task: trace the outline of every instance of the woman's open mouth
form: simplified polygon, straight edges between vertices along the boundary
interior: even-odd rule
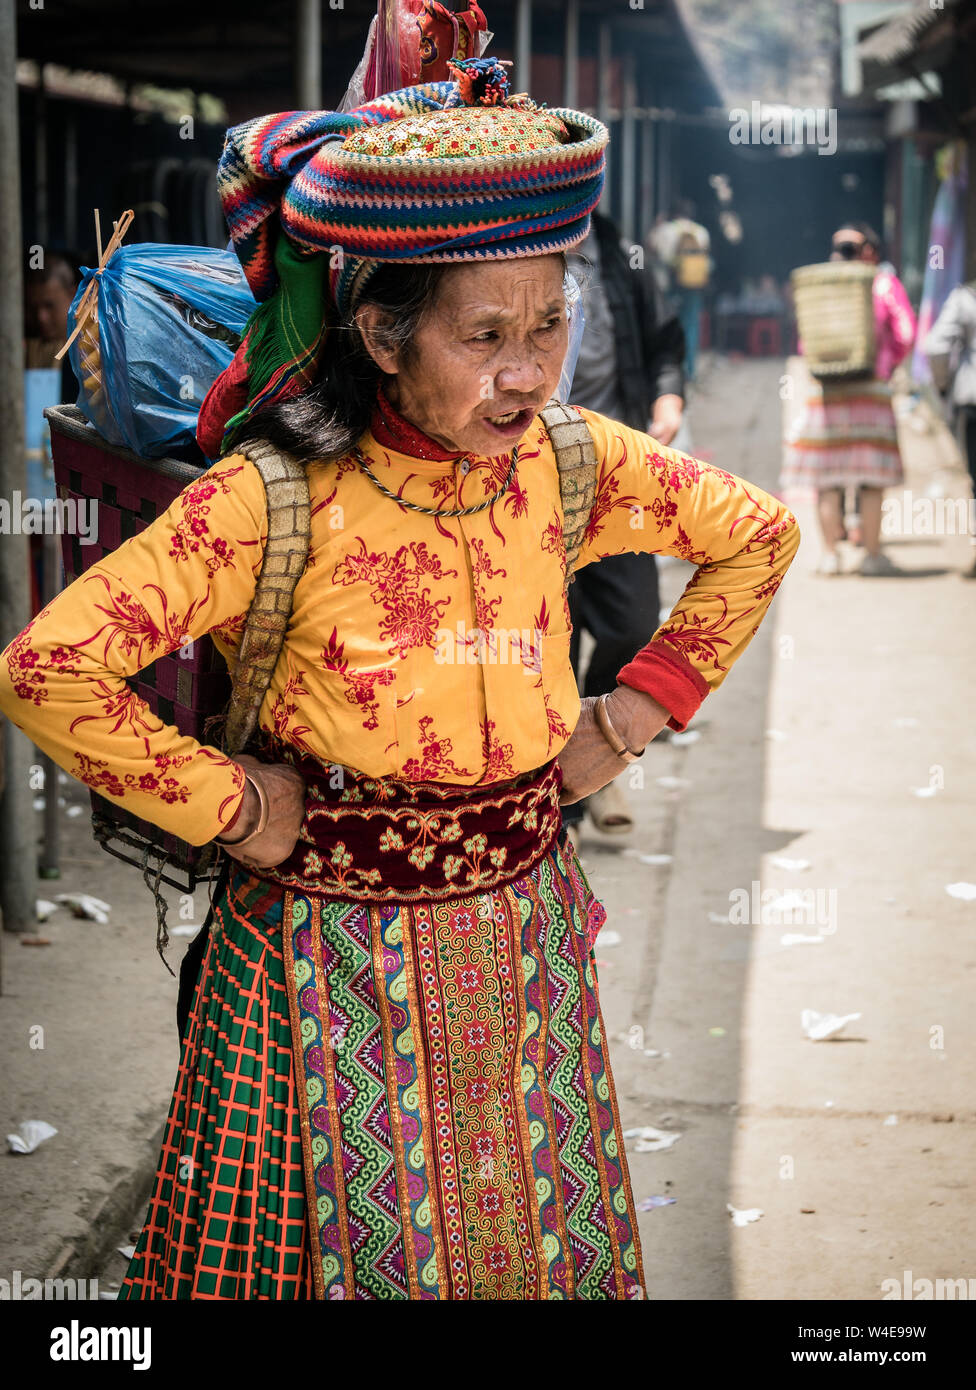
[[[520,436],[529,426],[536,413],[535,408],[526,408],[493,417],[485,417],[485,422],[493,431],[506,438]]]

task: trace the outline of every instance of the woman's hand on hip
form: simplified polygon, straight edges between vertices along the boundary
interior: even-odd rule
[[[615,753],[596,722],[594,710],[598,697],[587,697],[582,700],[579,720],[572,736],[557,759],[564,782],[559,804],[571,804],[599,790],[613,780],[628,764]],[[619,686],[607,697],[606,706],[612,726],[629,749],[640,751],[667,723],[671,714],[649,695],[627,686]]]
[[[232,829],[230,843],[218,837],[218,842],[229,856],[249,868],[267,868],[276,865],[289,856],[295,845],[305,814],[305,782],[297,770],[287,764],[266,764],[249,755],[240,755],[235,760],[255,782],[259,782],[268,800],[269,813],[265,830],[238,850],[235,843],[247,837],[258,826],[261,810],[260,799],[249,780],[246,784],[245,797],[239,817]]]

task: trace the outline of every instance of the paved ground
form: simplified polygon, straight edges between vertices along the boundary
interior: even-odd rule
[[[976,672],[976,586],[959,578],[971,555],[962,538],[903,538],[889,552],[918,578],[881,580],[813,575],[819,549],[812,504],[791,496],[805,539],[769,621],[695,725],[703,736],[689,748],[652,748],[645,793],[631,793],[641,824],[634,841],[641,853],[672,853],[671,866],[654,867],[583,844],[584,856],[625,943],[604,955],[603,1000],[609,1028],[629,1040],[616,1048],[616,1072],[625,1123],[678,1130],[683,1137],[667,1151],[630,1155],[636,1197],[675,1196],[676,1204],[647,1212],[641,1224],[650,1295],[659,1298],[879,1299],[883,1279],[976,1277],[972,989],[976,964],[976,904],[950,898],[945,885],[976,878],[973,843],[976,742],[966,698]],[[773,488],[778,470],[779,363],[752,363],[714,369],[691,412],[696,448],[734,471]],[[755,879],[763,890],[817,890],[824,923],[723,924],[734,889],[750,890]],[[907,486],[967,496],[963,474],[944,471],[944,440],[905,424]],[[847,1040],[809,1042],[799,1027],[804,1008],[838,1014],[861,1013]],[[665,811],[654,779],[663,772],[689,780]],[[726,1204],[765,1213],[741,1229],[732,1224]],[[786,933],[824,938],[816,942],[782,946]],[[635,1041],[671,1055],[655,1060],[629,1044]],[[776,859],[809,861],[806,869],[775,866]]]
[[[975,1277],[972,1071],[976,904],[949,897],[946,884],[976,879],[972,840],[976,739],[965,698],[976,674],[976,586],[958,577],[970,557],[961,538],[906,537],[889,548],[918,577],[894,580],[814,577],[818,546],[810,501],[791,497],[805,540],[768,623],[694,724],[698,741],[651,746],[642,763],[643,785],[629,791],[638,824],[632,839],[617,844],[584,830],[582,858],[621,943],[598,945],[602,994],[624,1124],[678,1131],[682,1137],[665,1151],[629,1154],[636,1198],[675,1197],[640,1218],[650,1292],[655,1298],[880,1298],[883,1279]],[[60,1133],[30,1156],[0,1160],[0,1276],[98,1272],[105,1287],[119,1278],[124,1262],[105,1257],[138,1224],[176,1064],[175,987],[154,953],[152,916],[140,877],[88,846],[82,817],[68,822],[63,890],[92,891],[113,905],[111,926],[75,921],[61,913],[42,929],[53,945],[29,950],[6,937],[0,1024],[8,1069],[1,1111],[7,1133],[21,1118],[47,1119]],[[780,362],[710,364],[690,407],[695,451],[772,489],[779,467]],[[815,889],[822,921],[729,923],[730,892]],[[939,438],[905,422],[909,487],[967,495]],[[862,1014],[845,1041],[810,1042],[799,1028],[802,1009]],[[662,568],[663,598],[673,602],[691,571],[678,561]],[[742,1229],[733,1225],[725,1204],[765,1213]],[[44,1026],[44,1048],[30,1048],[30,1028]],[[784,933],[823,939],[784,947]],[[809,861],[808,869],[776,866],[776,858]],[[661,787],[661,776],[682,778],[688,785]]]

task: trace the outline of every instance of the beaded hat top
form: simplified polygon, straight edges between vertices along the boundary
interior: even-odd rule
[[[350,313],[372,270],[381,263],[474,261],[548,254],[568,249],[583,240],[603,186],[607,129],[584,112],[539,107],[524,94],[509,95],[504,66],[483,57],[450,64],[454,81],[427,83],[384,95],[347,112],[286,113],[259,118],[228,131],[217,184],[235,247],[258,304],[232,366],[215,382],[202,407],[197,435],[204,452],[216,456],[226,433],[251,414],[307,388],[315,379],[326,332],[326,296],[341,317]]]

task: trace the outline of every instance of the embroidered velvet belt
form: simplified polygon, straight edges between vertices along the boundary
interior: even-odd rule
[[[306,816],[292,855],[273,868],[262,870],[262,876],[282,885],[329,897],[380,903],[448,900],[498,887],[525,874],[544,856],[561,828],[559,801],[561,775],[556,762],[512,780],[481,786],[376,779],[346,768],[324,765],[292,748],[266,742],[259,755],[264,760],[288,761],[306,778]]]

